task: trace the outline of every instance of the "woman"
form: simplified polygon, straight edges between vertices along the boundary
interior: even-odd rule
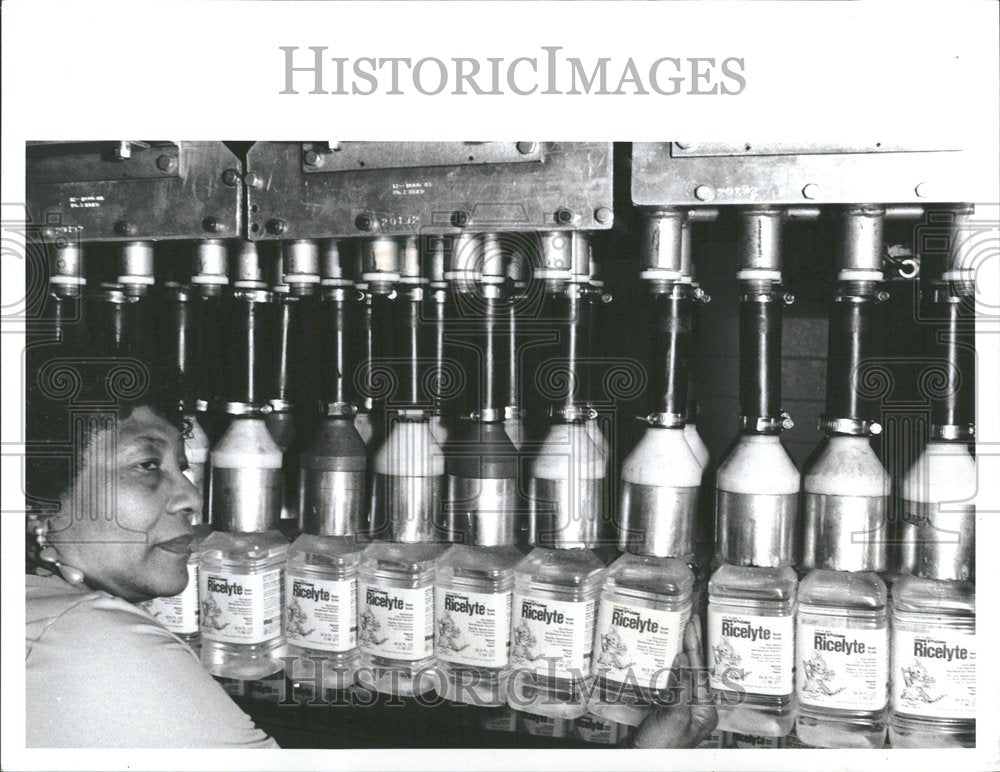
[[[109,364],[76,362],[70,372],[51,359],[28,387],[28,431],[33,450],[27,472],[29,497],[58,503],[55,512],[29,514],[29,568],[26,604],[27,746],[32,747],[200,747],[277,748],[276,743],[254,725],[204,669],[193,651],[136,604],[154,597],[175,595],[186,586],[191,536],[190,515],[201,507],[200,494],[183,474],[186,467],[178,402],[135,362],[132,377],[152,384],[142,395],[122,397],[106,393],[122,382],[124,362]],[[42,453],[42,446],[61,441],[76,449],[71,460]],[[66,382],[78,388],[67,395]]]
[[[26,607],[27,739],[28,747],[196,747],[277,748],[276,743],[255,726],[202,667],[196,654],[137,604],[150,598],[177,594],[186,586],[192,513],[201,507],[200,494],[184,475],[183,422],[165,378],[152,376],[138,366],[127,394],[112,394],[124,363],[75,363],[71,379],[61,378],[57,360],[51,360],[28,384],[29,467],[27,472],[28,494],[37,506],[28,518],[29,546]],[[694,747],[715,728],[716,717],[703,679],[694,679],[702,668],[700,628],[692,622],[685,635],[685,651],[678,659],[676,699],[643,722],[626,744],[638,748]],[[70,460],[43,451],[53,442],[72,449]]]

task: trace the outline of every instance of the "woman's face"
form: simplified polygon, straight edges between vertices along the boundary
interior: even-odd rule
[[[63,509],[50,526],[49,541],[57,547],[62,563],[81,569],[88,585],[133,602],[177,594],[185,588],[188,577],[186,565],[191,553],[192,516],[202,505],[200,493],[183,474],[187,465],[181,436],[176,428],[146,406],[136,408],[127,419],[111,422],[96,431],[87,449],[79,478],[63,501]]]

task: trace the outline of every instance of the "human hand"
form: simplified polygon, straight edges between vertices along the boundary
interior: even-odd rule
[[[716,728],[718,717],[705,676],[702,642],[702,628],[700,618],[694,614],[689,621],[684,633],[683,648],[675,660],[668,692],[671,698],[668,705],[656,708],[641,724],[627,743],[625,747],[640,748],[695,748]]]

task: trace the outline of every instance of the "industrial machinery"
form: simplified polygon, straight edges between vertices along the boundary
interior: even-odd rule
[[[974,276],[963,246],[975,191],[966,154],[954,147],[668,142],[173,142],[133,140],[28,144],[28,209],[48,284],[29,332],[28,364],[34,373],[56,358],[115,357],[157,376],[178,375],[191,474],[207,500],[186,595],[154,601],[161,621],[196,647],[215,676],[259,683],[284,669],[290,686],[369,700],[411,699],[411,710],[427,710],[427,694],[480,706],[484,726],[612,742],[655,710],[691,619],[702,619],[711,683],[726,741],[771,747],[963,747],[975,744],[974,429],[975,425]],[[930,638],[965,655],[942,663]],[[252,601],[233,605],[235,586]]]

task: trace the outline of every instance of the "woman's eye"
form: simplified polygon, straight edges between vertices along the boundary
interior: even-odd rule
[[[149,472],[154,471],[158,471],[160,468],[160,462],[154,459],[150,459],[138,463],[136,466],[143,471]]]

